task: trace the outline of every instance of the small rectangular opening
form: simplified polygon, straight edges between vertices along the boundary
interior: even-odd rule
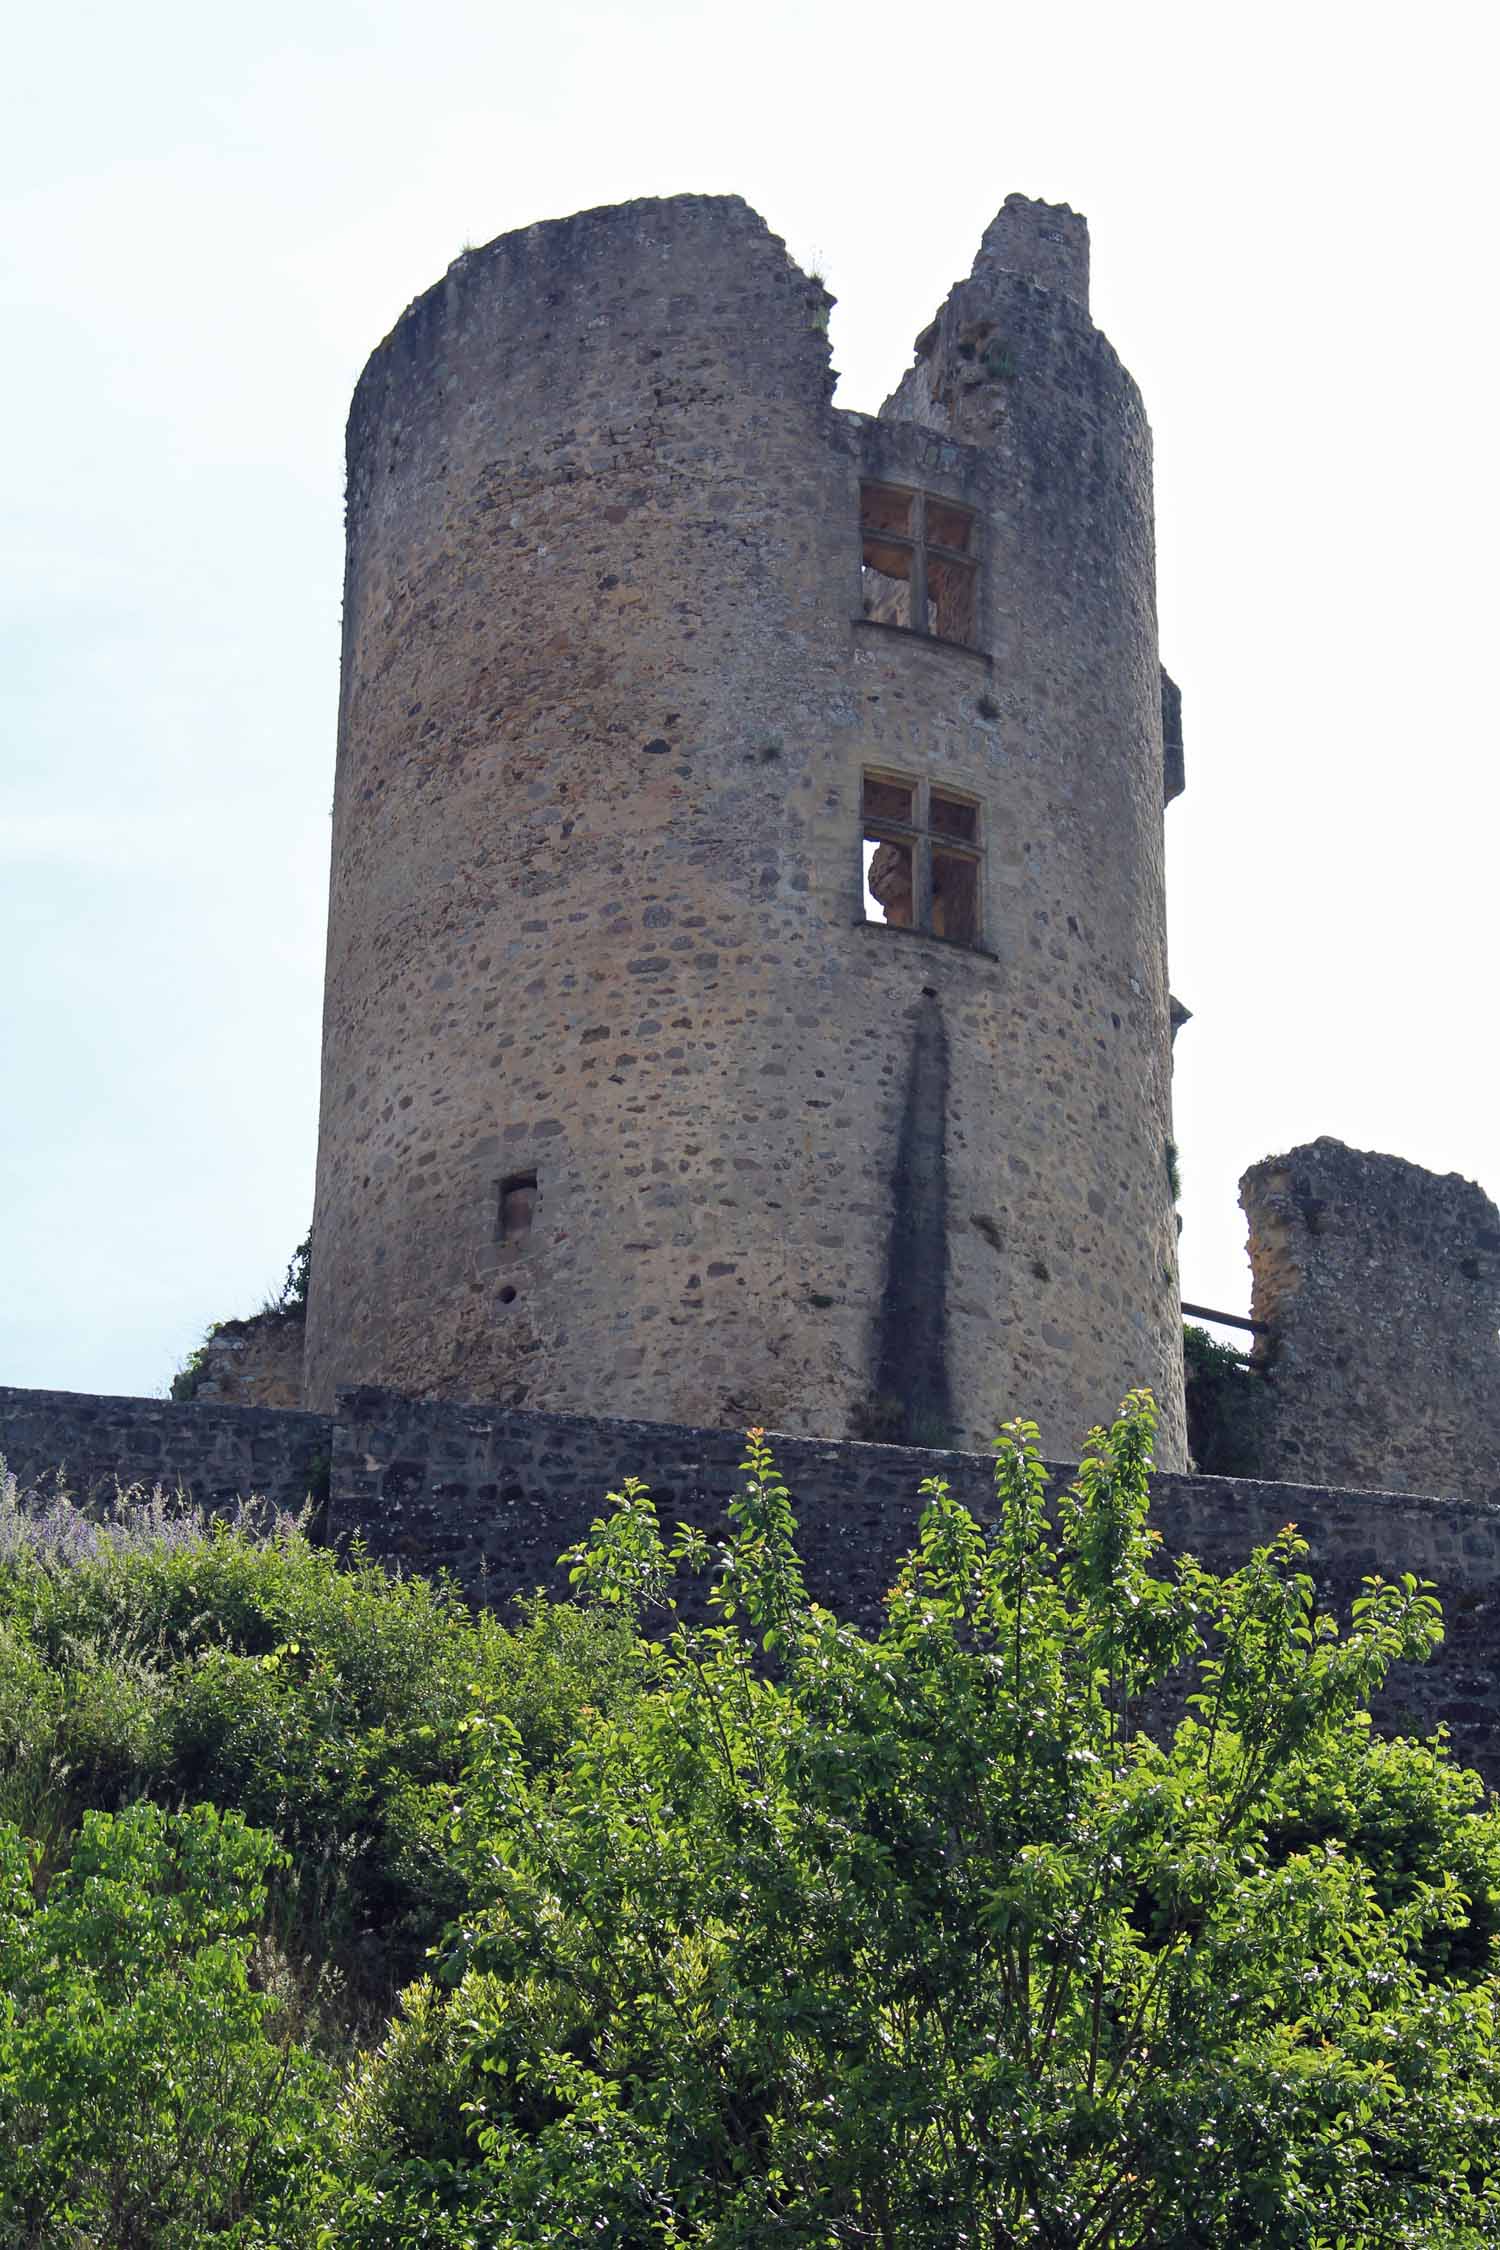
[[[930,926],[933,934],[971,947],[979,942],[979,865],[975,856],[943,849],[934,843],[931,856],[931,886]]]
[[[518,1246],[526,1241],[532,1231],[538,1198],[538,1179],[535,1170],[508,1175],[498,1183],[497,1236],[503,1244]]]
[[[927,538],[930,545],[950,550],[961,555],[970,553],[973,521],[972,512],[929,495],[927,502]]]
[[[892,532],[906,539],[912,536],[912,511],[914,495],[911,491],[866,483],[861,486],[861,525],[866,532]]]
[[[911,589],[912,551],[888,541],[867,537],[863,545],[862,604],[864,617],[874,622],[910,628],[911,623]]]
[[[912,844],[866,833],[864,843],[865,918],[895,927],[912,928],[915,921],[915,864]]]

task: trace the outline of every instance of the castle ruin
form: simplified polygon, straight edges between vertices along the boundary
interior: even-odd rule
[[[348,555],[306,1402],[323,1410],[351,1383],[502,1405],[933,1444],[984,1444],[1003,1415],[1026,1410],[1060,1457],[1134,1384],[1157,1393],[1162,1464],[1185,1465],[1170,1119],[1162,810],[1182,781],[1176,703],[1157,656],[1150,435],[1137,388],[1088,315],[1088,228],[1070,209],[1009,197],[878,417],[832,407],[825,291],[738,198],[685,196],[587,212],[467,252],[404,316],[364,370],[349,422]]]
[[[1254,1397],[1245,1467],[1265,1479],[1418,1492],[1440,1489],[1500,1504],[1500,1212],[1478,1186],[1456,1175],[1437,1175],[1395,1157],[1354,1150],[1328,1137],[1253,1166],[1241,1180],[1253,1281],[1252,1316],[1258,1331],[1251,1368],[1264,1379]]]
[[[832,408],[824,291],[738,199],[674,197],[536,226],[465,255],[402,319],[362,376],[350,421],[348,552],[316,1214],[306,1329],[295,1296],[209,1337],[172,1402],[0,1388],[0,1452],[25,1485],[61,1472],[81,1498],[161,1482],[212,1508],[253,1490],[292,1508],[318,1493],[324,1528],[406,1568],[447,1568],[482,1601],[548,1583],[612,1480],[643,1474],[668,1518],[714,1523],[734,1486],[744,1423],[776,1428],[818,1593],[868,1622],[913,1531],[919,1478],[941,1474],[983,1517],[996,1421],[1033,1414],[1057,1463],[1138,1383],[1162,1409],[1152,1508],[1167,1545],[1227,1565],[1295,1518],[1325,1596],[1344,1602],[1372,1570],[1428,1572],[1450,1604],[1439,1660],[1389,1687],[1382,1718],[1420,1732],[1444,1720],[1459,1752],[1500,1782],[1500,1214],[1473,1184],[1319,1140],[1246,1174],[1256,1340],[1250,1365],[1223,1368],[1238,1455],[1187,1476],[1170,1119],[1162,812],[1183,784],[1180,702],[1157,657],[1149,430],[1134,385],[1088,317],[1087,227],[1072,211],[1010,197],[878,417]]]

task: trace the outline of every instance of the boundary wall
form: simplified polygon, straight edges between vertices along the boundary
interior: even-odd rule
[[[203,1508],[220,1508],[251,1492],[293,1512],[326,1489],[332,1430],[329,1417],[288,1409],[0,1387],[0,1456],[23,1487],[45,1487],[59,1476],[75,1499],[94,1506],[112,1498],[118,1485],[181,1489]]]
[[[406,1571],[450,1571],[471,1598],[494,1605],[533,1588],[567,1592],[556,1558],[603,1510],[605,1494],[630,1474],[646,1480],[664,1520],[716,1527],[739,1482],[741,1432],[420,1401],[377,1387],[341,1392],[335,1416],[0,1388],[0,1450],[23,1485],[42,1483],[61,1465],[73,1491],[94,1497],[116,1481],[178,1486],[209,1507],[251,1491],[296,1508],[328,1463],[327,1536],[362,1538],[372,1555]],[[1396,1672],[1376,1714],[1387,1727],[1423,1735],[1446,1723],[1458,1756],[1500,1787],[1500,1505],[1455,1499],[1159,1473],[1153,1480],[1154,1520],[1168,1548],[1226,1568],[1291,1520],[1311,1543],[1310,1565],[1324,1601],[1343,1609],[1367,1574],[1411,1571],[1437,1582],[1448,1635],[1432,1663]],[[983,1521],[992,1510],[989,1456],[772,1435],[776,1460],[794,1496],[810,1594],[868,1625],[915,1534],[921,1480],[940,1474]]]

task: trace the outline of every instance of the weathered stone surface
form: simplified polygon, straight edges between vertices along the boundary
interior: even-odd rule
[[[1257,1388],[1252,1426],[1255,1467],[1269,1477],[1306,1477],[1328,1484],[1422,1491],[1433,1485],[1475,1499],[1500,1499],[1500,1212],[1475,1183],[1323,1138],[1251,1167],[1240,1184],[1248,1220],[1254,1318],[1267,1324],[1253,1356],[1265,1379]]]
[[[1073,214],[1012,198],[926,340],[919,364],[878,419],[831,408],[824,291],[737,198],[684,197],[579,214],[470,252],[405,315],[363,374],[349,424],[349,537],[307,1400],[326,1410],[341,1385],[707,1424],[761,1422],[825,1432],[927,1431],[977,1443],[1006,1412],[1033,1412],[1059,1455],[1141,1381],[1162,1399],[1164,1458],[1184,1461],[1174,1233],[1167,1168],[1169,1042],[1162,886],[1163,695],[1157,650],[1149,435],[1137,391],[1087,314],[1087,227]],[[982,948],[863,919],[861,776],[868,767],[945,785],[981,807]],[[974,648],[865,619],[858,507],[862,477],[974,511],[980,552]],[[907,1300],[922,1305],[923,1398],[890,1395],[894,1322]],[[920,1164],[910,1164],[913,1069],[947,1056],[940,1117],[921,1088]],[[535,1175],[535,1216],[523,1242],[506,1236],[505,1182]],[[921,1268],[891,1285],[893,1247],[918,1239]]]
[[[332,1429],[327,1416],[201,1401],[179,1402],[0,1387],[0,1456],[23,1486],[43,1486],[60,1474],[72,1495],[86,1503],[111,1500],[117,1485],[181,1490],[203,1508],[218,1508],[255,1493],[293,1512],[326,1480]]]
[[[395,1567],[426,1573],[447,1568],[474,1601],[497,1605],[536,1587],[567,1591],[556,1558],[603,1512],[606,1494],[633,1473],[648,1481],[665,1524],[687,1521],[717,1531],[738,1481],[745,1440],[740,1432],[412,1400],[382,1389],[356,1388],[341,1396],[336,1416],[0,1388],[0,1452],[26,1483],[42,1484],[62,1466],[75,1492],[110,1497],[118,1479],[184,1489],[203,1506],[221,1506],[252,1492],[298,1508],[332,1453],[326,1532],[337,1539],[361,1534],[373,1554]],[[1345,1605],[1366,1574],[1411,1570],[1438,1583],[1448,1634],[1435,1663],[1396,1674],[1378,1710],[1383,1722],[1419,1733],[1449,1723],[1457,1752],[1500,1787],[1500,1507],[1461,1500],[1163,1474],[1153,1480],[1154,1519],[1169,1548],[1230,1568],[1289,1520],[1311,1541],[1311,1566],[1326,1600]],[[940,1474],[983,1521],[992,1515],[989,1456],[775,1435],[776,1459],[794,1493],[811,1594],[869,1625],[917,1528],[921,1479]]]
[[[305,1320],[302,1306],[273,1309],[251,1317],[221,1322],[205,1342],[192,1396],[192,1403],[221,1403],[292,1409],[301,1408]]]

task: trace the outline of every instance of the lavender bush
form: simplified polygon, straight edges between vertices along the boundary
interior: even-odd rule
[[[115,1497],[102,1514],[81,1510],[59,1478],[43,1488],[23,1488],[0,1455],[0,1563],[28,1559],[56,1566],[92,1562],[143,1552],[174,1553],[204,1545],[215,1536],[216,1527],[259,1541],[281,1540],[300,1530],[303,1521],[259,1498],[237,1500],[230,1509],[207,1512],[195,1506],[180,1490],[169,1492],[159,1484],[148,1492],[142,1485],[116,1486]]]

